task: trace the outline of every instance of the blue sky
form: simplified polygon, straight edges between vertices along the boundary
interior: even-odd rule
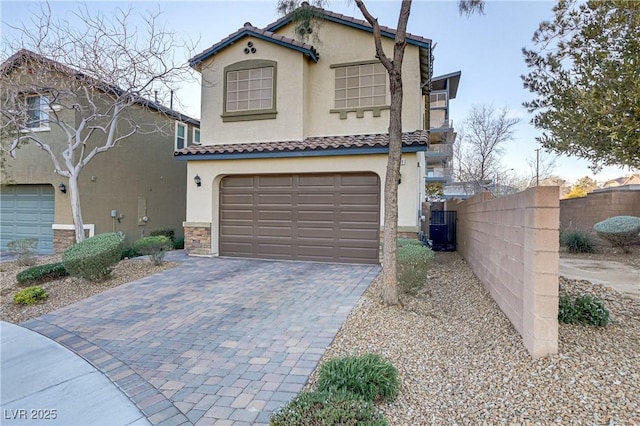
[[[504,159],[505,169],[513,168],[515,172],[528,173],[527,159],[535,156],[537,130],[529,122],[531,117],[522,106],[522,102],[532,98],[532,94],[523,88],[520,76],[527,72],[521,51],[522,46],[531,46],[531,37],[541,21],[551,19],[553,1],[487,1],[484,15],[474,15],[468,18],[458,14],[456,0],[434,1],[414,1],[408,27],[411,33],[431,38],[436,45],[435,51],[434,76],[460,70],[462,76],[457,98],[451,102],[451,117],[456,124],[463,121],[473,104],[491,104],[497,108],[507,107],[521,120],[514,137],[507,147]],[[108,2],[88,1],[88,7],[106,12],[131,5],[135,10],[162,10],[167,27],[182,36],[198,41],[196,51],[200,52],[239,28],[247,21],[258,27],[264,26],[278,18],[275,0],[251,1],[172,1],[154,2],[150,1]],[[559,157],[556,173],[566,179],[575,180],[587,174],[601,181],[631,173],[627,169],[605,168],[594,176],[583,159]],[[7,23],[15,25],[27,19],[26,11],[39,11],[38,2],[3,0],[0,6],[3,36],[8,33]],[[366,4],[373,15],[378,17],[380,24],[396,27],[399,2],[369,0]],[[177,94],[186,113],[199,117],[199,87],[194,84],[179,88]],[[336,12],[360,18],[361,14],[352,2],[336,0],[329,2],[327,8]],[[51,5],[54,15],[64,16],[70,10],[75,10],[79,2],[51,1]]]

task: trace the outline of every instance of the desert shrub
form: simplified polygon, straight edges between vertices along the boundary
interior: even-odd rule
[[[178,237],[173,240],[173,249],[176,250],[180,250],[184,249],[184,241],[185,243],[184,237]]]
[[[601,326],[605,326],[609,323],[610,315],[602,300],[596,297],[589,295],[580,295],[574,299],[564,293],[560,298],[558,319],[561,323],[590,325]]]
[[[62,277],[67,276],[68,274],[64,266],[61,262],[34,266],[18,273],[16,276],[17,283],[23,285],[25,284],[40,283],[53,280]]]
[[[62,262],[70,275],[80,277],[92,281],[97,281],[105,279],[109,276],[113,267],[120,261],[124,242],[124,235],[120,233],[105,233],[87,239],[65,250],[62,256]]]
[[[397,256],[398,268],[398,278],[401,291],[414,297],[424,285],[429,264],[434,257],[434,253],[430,248],[423,246],[419,240],[403,239],[398,239],[398,246]]]
[[[175,238],[175,233],[174,229],[170,229],[169,228],[165,229],[160,229],[154,230],[149,233],[149,236],[165,236],[171,240],[173,242]]]
[[[561,232],[560,236],[560,244],[564,246],[572,253],[591,253],[595,252],[595,247],[596,245],[593,237],[589,233],[578,230],[569,230]]]
[[[615,216],[594,224],[594,229],[599,237],[608,242],[614,247],[621,248],[624,252],[629,253],[631,244],[639,239],[640,235],[640,217],[630,216]]]
[[[352,393],[364,400],[371,402],[383,400],[394,400],[397,395],[399,384],[399,372],[392,364],[376,354],[367,354],[359,357],[345,357],[328,361],[321,365],[319,372],[318,390],[336,393]]]
[[[34,253],[36,249],[38,242],[38,238],[29,238],[25,239],[15,240],[7,242],[7,247],[8,251],[17,256],[16,261],[18,265],[23,266],[31,266],[35,264],[35,258]]]
[[[138,252],[135,248],[133,244],[124,244],[121,253],[121,260],[124,259],[129,259],[142,256],[142,254]]]
[[[356,395],[314,391],[304,391],[286,405],[273,413],[270,419],[270,426],[306,426],[310,425],[323,426],[332,426],[336,425],[349,426],[389,426],[388,422],[372,403],[359,399]]]
[[[13,300],[15,304],[26,305],[32,305],[45,300],[48,296],[45,290],[38,286],[31,286],[33,287],[28,287],[14,294]]]
[[[172,246],[171,240],[167,236],[161,235],[156,236],[151,236],[140,239],[134,243],[134,248],[143,255],[148,255],[151,261],[156,265],[161,265],[165,256],[167,251],[171,250]]]

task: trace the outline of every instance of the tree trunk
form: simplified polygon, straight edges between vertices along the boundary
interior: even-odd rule
[[[74,226],[76,243],[84,241],[85,237],[82,214],[81,209],[80,198],[80,194],[78,186],[78,176],[72,173],[69,177],[69,193],[71,204],[72,214],[72,218]]]
[[[397,258],[398,190],[398,183],[400,175],[400,170],[402,147],[402,107],[403,89],[400,69],[396,69],[389,73],[391,99],[390,112],[389,139],[389,155],[386,172],[385,191],[384,243],[383,260],[383,285],[381,297],[384,303],[390,305],[399,305],[398,291]]]

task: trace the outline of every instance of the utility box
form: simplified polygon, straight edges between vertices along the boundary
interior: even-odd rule
[[[429,229],[429,240],[434,251],[456,251],[456,233],[457,211],[432,211],[431,213]]]

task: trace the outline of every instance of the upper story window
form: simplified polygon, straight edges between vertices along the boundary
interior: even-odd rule
[[[342,66],[335,67],[335,108],[356,108],[382,106],[387,105],[387,94],[386,83],[387,79],[385,67],[381,63],[377,62],[376,63]]]
[[[438,92],[434,93],[430,93],[430,108],[446,108],[447,98],[447,96],[445,92]]]
[[[26,95],[27,119],[26,126],[31,129],[48,128],[49,126],[49,98],[44,95]]]
[[[193,144],[200,145],[200,129],[196,128],[194,128],[193,131]]]
[[[183,123],[176,122],[175,135],[175,150],[180,150],[186,147],[187,135],[187,125]]]
[[[266,60],[247,60],[226,67],[224,71],[225,75],[223,121],[243,121],[276,118],[276,62]]]

